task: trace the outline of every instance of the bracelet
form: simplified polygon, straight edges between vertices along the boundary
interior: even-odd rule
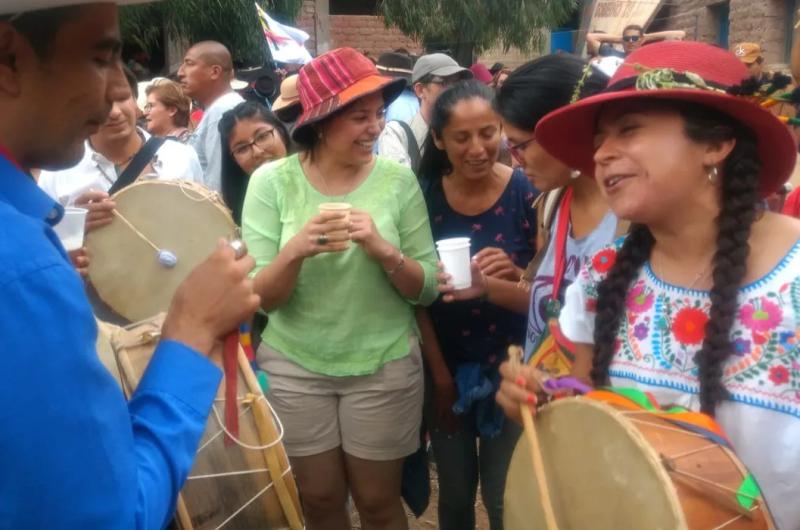
[[[393,269],[385,271],[388,276],[392,276],[404,268],[405,264],[405,255],[404,255],[401,250],[400,255],[399,263],[393,268]]]

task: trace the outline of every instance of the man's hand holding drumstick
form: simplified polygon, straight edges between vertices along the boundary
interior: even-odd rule
[[[206,355],[216,357],[221,341],[231,332],[237,330],[240,324],[250,319],[260,305],[260,298],[253,290],[253,283],[248,274],[255,266],[255,260],[247,254],[243,243],[238,242],[238,247],[220,239],[216,251],[208,258],[194,269],[179,287],[173,298],[163,326],[162,339],[178,341]]]

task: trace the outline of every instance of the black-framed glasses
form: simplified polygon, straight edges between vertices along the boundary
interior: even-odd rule
[[[535,142],[536,140],[535,136],[524,141],[514,145],[510,144],[506,138],[506,146],[509,152],[514,159],[520,164],[524,164],[523,156],[526,149],[530,144]]]
[[[231,150],[234,157],[241,158],[252,154],[252,150],[254,146],[258,146],[259,148],[263,149],[271,145],[274,139],[275,132],[275,128],[270,128],[256,134],[252,141],[245,144],[239,144]]]
[[[641,35],[630,35],[626,36],[623,36],[622,39],[625,42],[629,42],[634,43],[632,42],[637,42],[641,39]]]

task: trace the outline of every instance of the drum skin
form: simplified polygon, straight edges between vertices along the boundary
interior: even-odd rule
[[[143,180],[128,186],[113,196],[117,211],[150,241],[160,248],[168,250],[178,257],[177,265],[170,269],[159,262],[157,252],[119,217],[115,217],[111,224],[91,231],[86,236],[86,248],[90,259],[89,277],[101,300],[117,313],[131,322],[138,322],[167,310],[176,289],[192,270],[215,250],[219,238],[231,238],[236,232],[236,226],[228,210],[216,194],[198,184],[182,181]]]
[[[711,530],[734,519],[725,529],[749,530],[774,528],[763,502],[759,500],[750,517],[742,516],[731,507],[731,497],[699,480],[668,472],[667,466],[713,482],[736,491],[748,473],[732,452],[720,445],[643,411],[623,411],[612,405],[586,398],[568,398],[555,401],[539,410],[535,420],[553,506],[559,530],[607,530],[630,529],[665,530]],[[504,510],[505,530],[546,529],[545,522],[526,438],[522,436],[513,454],[506,483]]]

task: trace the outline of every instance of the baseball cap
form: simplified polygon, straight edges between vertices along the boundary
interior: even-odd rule
[[[469,70],[459,65],[454,59],[443,53],[435,53],[424,55],[418,59],[414,66],[411,78],[411,84],[416,83],[426,76],[431,74],[443,77],[448,77],[456,74],[460,74],[467,78],[471,78],[472,74]]]
[[[745,42],[737,44],[734,48],[734,53],[739,60],[746,64],[753,64],[757,59],[763,55],[763,51],[760,45],[756,43]]]

